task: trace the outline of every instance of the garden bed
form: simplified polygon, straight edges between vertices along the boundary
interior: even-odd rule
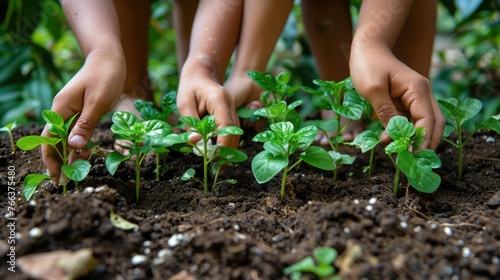
[[[201,170],[199,157],[172,152],[168,161],[172,168],[161,177],[159,182],[155,181],[153,158],[144,165],[139,205],[135,203],[134,173],[132,166],[122,165],[114,176],[110,176],[105,167],[103,156],[93,156],[90,175],[75,188],[70,184],[68,195],[63,196],[46,183],[29,204],[22,201],[20,192],[15,214],[18,237],[15,246],[16,259],[29,254],[61,250],[91,248],[98,262],[94,269],[82,279],[290,279],[283,274],[283,269],[311,255],[315,248],[322,246],[335,248],[340,256],[335,265],[341,276],[348,279],[486,279],[500,278],[500,135],[478,133],[465,145],[464,176],[462,181],[457,181],[457,150],[444,141],[436,151],[444,165],[436,171],[443,179],[440,188],[434,194],[422,194],[410,188],[406,194],[406,180],[402,179],[401,196],[393,196],[394,167],[381,147],[377,148],[373,176],[369,177],[361,171],[369,162],[369,156],[352,147],[343,147],[343,152],[358,156],[353,166],[341,166],[338,180],[334,181],[332,173],[301,165],[299,170],[289,173],[286,199],[279,201],[279,176],[262,185],[257,183],[251,172],[251,160],[263,146],[251,141],[251,132],[242,137],[240,149],[249,155],[248,161],[227,169],[223,177],[238,179],[237,185],[220,184],[213,195],[204,198],[202,185],[194,181],[186,182],[179,180],[183,172],[190,167]],[[27,152],[18,150],[13,156],[7,136],[3,134],[0,148],[1,180],[3,186],[7,185],[7,166],[14,166],[19,190],[23,178],[30,173],[38,173],[44,170],[38,150]],[[7,271],[6,261],[9,248],[6,242],[9,232],[6,218],[0,231],[1,279],[30,279],[26,275]],[[129,221],[139,225],[139,229],[126,231],[113,227],[109,217],[111,209]],[[103,122],[94,136],[109,150],[112,146],[110,122]],[[15,139],[32,134],[40,134],[41,126],[18,127],[14,132]],[[7,187],[2,187],[1,206],[8,204]],[[35,227],[41,229],[42,234],[32,238],[29,233]],[[6,217],[8,207],[2,207],[1,216]]]

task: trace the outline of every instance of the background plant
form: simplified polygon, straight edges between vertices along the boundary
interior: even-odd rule
[[[336,259],[338,255],[337,251],[333,248],[325,247],[317,247],[313,252],[313,257],[309,256],[305,258],[297,263],[291,266],[284,268],[283,271],[285,275],[290,275],[292,280],[297,280],[302,279],[302,273],[311,273],[318,277],[321,280],[325,279],[332,280],[341,279],[340,276],[335,275],[336,270],[333,264]]]
[[[396,168],[394,183],[394,194],[397,195],[399,188],[399,174],[401,170],[406,176],[411,186],[419,191],[427,193],[431,193],[437,190],[441,182],[440,176],[431,170],[441,167],[441,162],[438,156],[433,150],[427,149],[417,151],[425,140],[425,129],[421,127],[415,128],[412,123],[408,121],[406,117],[400,116],[394,116],[389,122],[386,128],[386,132],[393,140],[385,149],[386,154],[391,158]],[[395,153],[396,159],[392,158]]]
[[[61,171],[61,176],[59,184],[63,186],[63,194],[66,194],[67,188],[68,178],[72,180],[76,183],[83,180],[88,174],[90,170],[90,164],[88,161],[81,159],[76,159],[69,165],[70,158],[75,151],[72,149],[68,151],[67,139],[69,135],[70,127],[77,115],[75,115],[65,122],[59,114],[50,110],[46,110],[41,114],[49,126],[49,132],[55,137],[50,137],[35,135],[26,136],[19,139],[16,144],[22,150],[31,150],[41,145],[49,145],[56,151],[62,162]],[[36,175],[27,176],[24,182],[23,193],[32,194],[42,181],[51,178],[47,175],[34,174]],[[32,195],[28,195],[27,200]]]
[[[294,125],[290,122],[278,122],[270,125],[270,129],[257,134],[252,140],[256,142],[260,142],[264,143],[264,150],[257,154],[252,161],[251,169],[257,182],[261,184],[267,182],[283,170],[283,174],[281,182],[280,199],[284,198],[287,176],[288,172],[303,161],[315,167],[325,170],[332,170],[336,167],[333,158],[327,151],[320,147],[314,146],[310,146],[314,140],[318,131],[316,127],[312,126],[303,127],[295,132]],[[289,159],[297,150],[303,150],[296,162],[291,163]]]
[[[480,100],[472,98],[467,98],[460,101],[454,98],[449,98],[447,99],[442,99],[438,100],[440,106],[446,119],[447,123],[443,136],[443,140],[458,149],[458,179],[462,181],[463,171],[463,148],[478,129],[488,129],[500,134],[500,124],[497,118],[489,117],[481,122],[475,123],[473,130],[466,137],[462,127],[466,121],[471,119],[479,113],[482,107],[482,103]],[[456,131],[457,137],[457,143],[453,142],[449,137],[452,132]]]
[[[368,176],[371,177],[373,168],[373,163],[375,148],[382,140],[380,136],[383,130],[382,123],[378,120],[370,123],[367,130],[361,133],[357,136],[355,138],[352,142],[345,142],[343,144],[352,145],[360,149],[364,153],[370,151],[369,165],[363,168],[363,173],[368,172]]]
[[[0,132],[7,132],[9,136],[10,141],[12,150],[12,154],[15,154],[16,148],[13,137],[12,132],[13,129],[17,127],[17,122],[15,121],[12,122],[7,124],[4,127],[0,128]]]
[[[188,169],[183,175],[181,179],[185,181],[194,179],[202,184],[204,188],[204,196],[208,197],[208,177],[209,173],[213,176],[212,191],[212,195],[215,191],[215,188],[218,183],[218,177],[223,166],[247,160],[247,155],[240,151],[229,147],[218,146],[212,142],[212,137],[232,135],[242,135],[244,131],[240,128],[235,126],[227,126],[216,130],[215,116],[211,115],[207,115],[201,120],[193,117],[185,116],[180,117],[180,121],[186,126],[191,128],[190,131],[179,134],[171,134],[164,140],[171,145],[182,143],[186,144],[190,147],[183,147],[180,151],[192,153],[203,158],[203,181],[194,177],[196,171],[192,168]],[[191,143],[190,137],[193,133],[198,133],[201,138],[197,143]],[[236,180],[231,179],[227,181],[234,184]]]
[[[117,140],[122,140],[129,141],[131,145],[123,144],[119,146],[129,151],[129,155],[125,155],[117,151],[110,152],[105,159],[106,167],[113,176],[121,162],[127,161],[131,161],[135,167],[136,202],[139,202],[140,181],[140,168],[142,163],[146,156],[156,148],[161,147],[167,147],[168,143],[163,140],[173,132],[171,126],[166,122],[158,120],[141,120],[133,114],[128,112],[115,112],[112,117],[113,124],[110,129],[114,132],[113,138]]]
[[[166,122],[175,114],[177,110],[176,103],[176,93],[172,91],[164,95],[160,103],[160,109],[155,108],[154,103],[149,101],[139,99],[134,101],[134,106],[139,112],[141,117],[145,120],[158,120]],[[154,153],[156,154],[155,161],[156,166],[155,170],[156,174],[156,180],[159,181],[159,177],[165,173],[169,169],[166,160],[167,156],[170,150],[166,147],[154,147]],[[162,163],[160,164],[160,159]]]

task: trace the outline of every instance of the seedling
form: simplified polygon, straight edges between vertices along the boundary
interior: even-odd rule
[[[326,136],[328,132],[335,132],[336,137],[328,137],[331,148],[337,152],[339,149],[339,144],[343,142],[342,134],[352,120],[360,120],[363,114],[368,107],[366,101],[355,91],[350,77],[349,77],[339,82],[327,81],[316,79],[312,82],[321,87],[317,89],[305,88],[315,97],[313,101],[316,106],[322,109],[333,111],[334,115],[333,119],[321,120],[309,122],[322,130]],[[341,116],[349,120],[343,125],[341,121]]]
[[[447,122],[442,139],[454,147],[458,149],[458,176],[459,180],[462,180],[463,172],[463,147],[479,129],[488,129],[500,134],[500,125],[499,120],[493,117],[490,117],[479,123],[475,123],[475,128],[466,138],[463,134],[463,125],[465,121],[469,120],[478,114],[482,107],[482,104],[480,100],[473,98],[467,98],[463,101],[459,101],[453,97],[448,99],[438,100],[439,103]],[[456,144],[447,137],[456,130],[458,140]]]
[[[352,142],[344,142],[344,144],[356,146],[359,150],[360,148],[363,153],[370,151],[369,165],[363,168],[363,173],[368,172],[368,176],[371,177],[373,168],[373,163],[375,148],[382,140],[380,137],[382,130],[382,126],[379,120],[371,123],[366,131],[363,132],[357,136],[355,138]]]
[[[422,127],[415,128],[412,123],[402,116],[394,116],[389,122],[386,128],[386,133],[394,140],[385,149],[386,154],[390,157],[396,167],[396,171],[394,183],[394,194],[397,195],[399,187],[399,182],[400,170],[405,174],[411,186],[422,192],[431,193],[437,190],[441,182],[440,176],[431,170],[441,167],[441,162],[438,156],[433,150],[427,149],[421,150],[415,153],[411,152],[418,150],[424,141],[426,132]],[[371,146],[379,137],[374,134],[364,136],[367,143],[371,142]],[[369,136],[376,136],[376,138],[371,139]],[[396,159],[392,158],[395,153]]]
[[[4,127],[0,128],[0,132],[4,131],[8,133],[9,136],[12,149],[12,154],[15,154],[16,147],[14,143],[12,132],[13,129],[16,128],[16,121],[13,121],[13,122],[6,124]]]
[[[193,179],[197,181],[203,185],[205,198],[208,196],[208,178],[209,170],[213,177],[212,194],[215,192],[215,188],[218,183],[218,179],[221,169],[224,165],[229,165],[247,160],[247,155],[240,151],[229,147],[218,146],[212,142],[211,137],[231,135],[242,135],[244,131],[240,128],[235,126],[229,126],[223,127],[216,131],[215,117],[212,115],[207,115],[201,120],[193,117],[185,116],[180,117],[180,121],[192,130],[184,133],[170,135],[164,140],[171,145],[185,143],[191,147],[183,147],[180,151],[193,153],[203,158],[203,182],[194,176],[196,172],[193,168],[188,169],[181,178],[184,182]],[[201,137],[201,140],[194,144],[189,140],[189,136],[194,133],[198,133]],[[236,180],[227,180],[231,183],[236,183]]]
[[[151,153],[153,149],[161,147],[167,147],[168,145],[163,139],[173,132],[171,126],[166,122],[158,120],[151,120],[141,121],[138,117],[131,113],[127,112],[115,112],[112,117],[113,124],[110,129],[114,132],[114,139],[130,141],[131,145],[119,145],[129,151],[129,155],[124,155],[116,151],[109,153],[106,158],[106,166],[111,175],[114,175],[120,163],[129,160],[135,165],[135,172],[136,176],[135,180],[136,188],[136,202],[139,202],[140,178],[140,167],[147,154]]]
[[[289,171],[303,161],[315,167],[325,170],[332,170],[336,167],[332,156],[325,149],[315,146],[310,146],[316,136],[318,129],[313,126],[308,126],[301,128],[295,132],[294,125],[290,122],[281,122],[270,125],[270,129],[257,134],[252,141],[264,143],[264,150],[257,154],[252,161],[252,171],[257,181],[261,184],[269,181],[283,169],[283,175],[281,184],[280,199],[284,198],[287,175]],[[291,164],[289,158],[299,149],[303,150],[298,159],[295,163]]]
[[[264,104],[264,108],[257,109],[253,114],[256,116],[266,118],[271,124],[286,121],[291,121],[296,127],[300,127],[302,121],[298,112],[294,109],[304,102],[300,100],[295,101],[290,104],[287,104],[287,99],[294,95],[299,88],[299,86],[289,86],[290,74],[285,72],[279,74],[276,78],[269,74],[265,74],[257,71],[249,71],[247,74],[256,84],[265,90],[261,95],[260,101]]]
[[[313,253],[314,258],[310,256],[307,257],[292,266],[286,267],[283,271],[285,275],[290,275],[292,280],[297,280],[301,279],[303,273],[311,273],[318,277],[321,280],[334,280],[341,279],[340,276],[335,275],[336,270],[333,264],[336,259],[338,255],[337,251],[333,248],[325,247],[319,247],[314,250]]]
[[[49,126],[49,132],[56,137],[51,137],[32,135],[24,137],[18,140],[16,144],[22,150],[31,150],[41,145],[49,145],[56,151],[62,161],[61,171],[62,171],[61,177],[59,182],[63,187],[63,194],[66,194],[68,179],[75,181],[76,184],[87,176],[90,171],[90,164],[88,161],[81,159],[77,159],[69,166],[69,160],[75,151],[72,149],[68,151],[67,139],[70,131],[70,127],[77,115],[75,115],[65,122],[59,114],[50,110],[46,110],[42,112],[42,116]],[[29,196],[28,200],[41,182],[46,179],[50,179],[48,175],[40,174],[32,174],[26,177],[24,182],[23,193]]]
[[[164,95],[160,103],[161,111],[155,108],[153,102],[138,99],[134,101],[134,107],[140,112],[140,116],[145,120],[158,120],[167,122],[170,117],[177,110],[176,103],[176,93],[173,91]],[[155,171],[156,173],[156,181],[159,181],[159,177],[168,169],[166,163],[166,156],[170,150],[164,147],[158,147],[154,149],[156,155],[155,159],[156,167]],[[160,170],[160,157],[162,160],[162,170]]]

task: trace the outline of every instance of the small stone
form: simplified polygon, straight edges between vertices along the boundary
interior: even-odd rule
[[[453,233],[451,228],[449,227],[444,227],[443,229],[445,234],[448,236],[452,236]]]
[[[86,187],[83,192],[83,193],[88,194],[93,193],[95,189],[92,187]]]
[[[368,211],[371,212],[373,210],[373,206],[372,205],[368,205],[364,208]]]
[[[235,224],[234,226],[233,224],[233,228],[235,231],[239,231],[240,229],[239,225]]]
[[[464,258],[468,258],[469,257],[471,253],[471,249],[467,247],[464,247],[462,250],[462,255]]]
[[[400,222],[400,226],[403,230],[404,229],[408,228],[408,224],[404,221],[402,221]]]
[[[487,142],[485,143],[494,143],[495,141],[496,140],[492,137],[490,136],[488,137],[487,137],[485,141]]]
[[[375,205],[373,204],[376,204],[377,200],[377,198],[373,197],[371,199],[370,197],[369,204]]]
[[[32,207],[36,206],[36,204],[37,204],[35,200],[30,200],[28,203],[28,205]]]
[[[230,202],[228,206],[231,208],[234,208],[235,206],[235,204],[231,202],[231,204]]]
[[[38,238],[42,236],[43,235],[43,231],[39,228],[37,227],[32,228],[29,232],[28,235],[29,236],[33,238]]]
[[[144,263],[147,259],[148,258],[144,255],[136,255],[131,258],[131,264],[134,265],[138,265]]]
[[[151,241],[147,240],[143,242],[143,246],[145,247],[149,247],[151,245]]]

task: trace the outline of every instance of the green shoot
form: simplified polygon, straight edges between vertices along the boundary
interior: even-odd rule
[[[0,132],[2,132],[3,131],[8,133],[10,140],[12,150],[12,154],[15,154],[16,148],[16,144],[15,146],[13,137],[12,133],[12,130],[17,127],[16,121],[13,121],[13,122],[6,124],[4,127],[0,128]]]

